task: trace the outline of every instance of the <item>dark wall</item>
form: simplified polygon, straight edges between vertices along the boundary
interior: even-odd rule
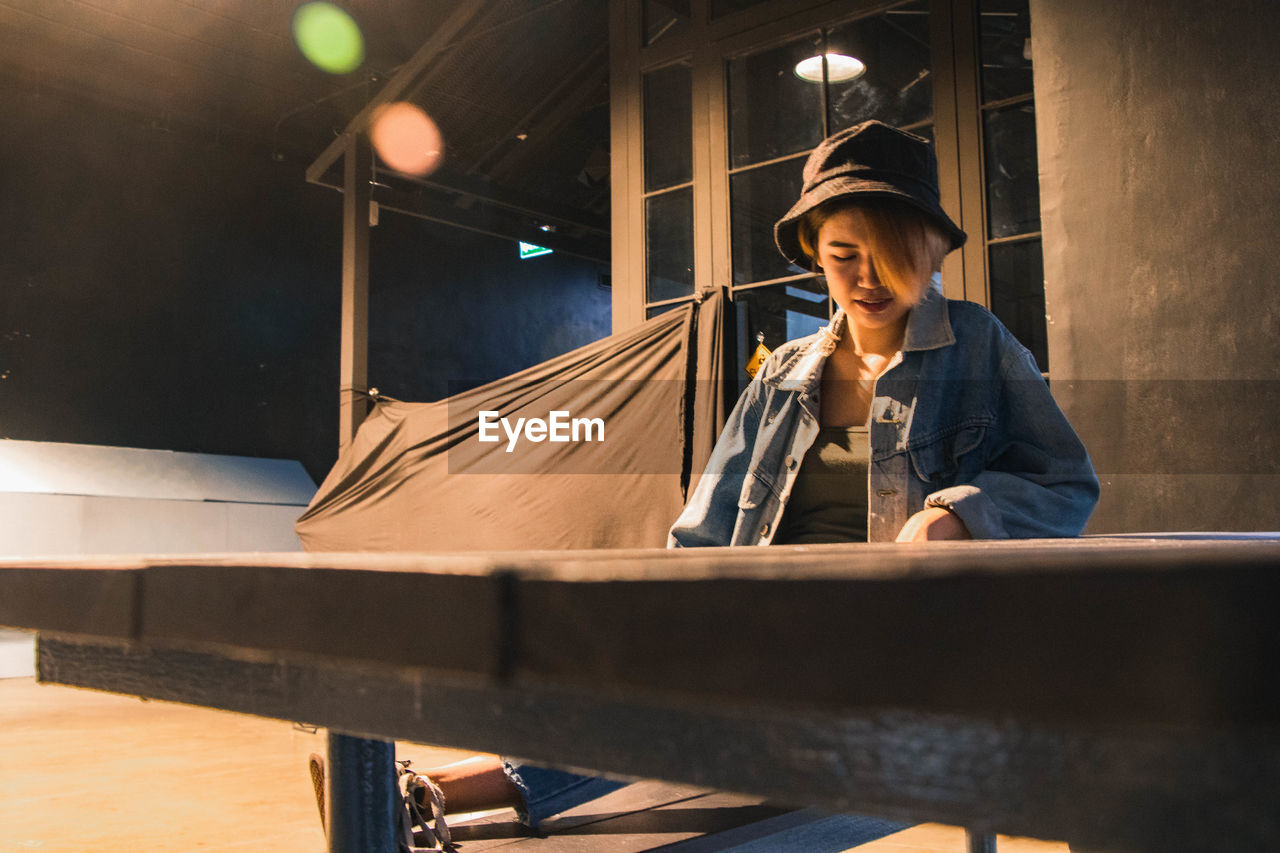
[[[1031,0],[1052,388],[1095,456],[1104,494],[1089,530],[1280,530],[1280,257],[1275,248],[1280,225],[1280,171],[1276,164],[1276,139],[1280,129],[1280,52],[1274,48],[1280,8],[1270,2],[1164,0]]]
[[[274,163],[268,150],[177,129],[164,130],[129,115],[0,83],[0,415],[0,437],[300,459],[318,481],[336,458],[341,196],[304,183],[302,162]],[[442,394],[436,376],[494,378],[608,333],[608,294],[596,288],[596,265],[555,256],[519,264],[514,244],[386,215],[373,240],[375,289],[371,360],[388,394],[412,398]],[[588,292],[605,310],[562,303]]]
[[[0,131],[0,329],[0,437],[301,459],[314,477],[331,465],[337,440],[336,391],[340,219],[330,192],[304,184],[301,164],[275,163],[268,154],[181,130],[162,130],[132,116],[28,90],[5,87]]]
[[[557,253],[521,260],[515,242],[386,213],[371,233],[369,382],[382,393],[403,400],[435,400],[517,371],[596,340],[610,333],[611,292],[600,285],[608,266]]]

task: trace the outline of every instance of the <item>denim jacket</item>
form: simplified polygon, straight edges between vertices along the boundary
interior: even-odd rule
[[[1049,392],[1033,357],[991,313],[974,303],[946,299],[937,288],[937,276],[925,299],[909,313],[902,347],[875,384],[869,420],[871,455],[868,478],[868,541],[893,541],[909,517],[926,506],[945,507],[957,514],[975,539],[1063,537],[1079,535],[1096,503],[1100,489],[1087,452]],[[847,322],[839,311],[828,326],[813,335],[783,344],[768,358],[731,413],[702,477],[669,535],[668,547],[769,544],[778,526],[800,465],[819,430],[820,381],[825,361],[834,350]]]

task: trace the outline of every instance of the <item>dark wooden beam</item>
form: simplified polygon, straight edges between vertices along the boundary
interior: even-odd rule
[[[1121,850],[1280,849],[1280,706],[1271,663],[1280,635],[1280,541],[1090,540],[553,553],[280,555],[247,554],[222,557],[0,561],[0,624],[40,630],[41,679],[326,725],[341,733],[418,740],[519,755],[533,760],[749,793],[783,802],[1070,841],[1086,847]]]
[[[804,804],[912,822],[936,821],[988,831],[1070,841],[1074,848],[1151,853],[1280,849],[1280,820],[1273,806],[1280,795],[1280,739],[1274,729],[1200,730],[1160,727],[1054,725],[1031,722],[1011,714],[990,717],[933,713],[905,708],[852,708],[840,713],[726,703],[657,701],[614,690],[569,689],[529,680],[507,685],[416,670],[278,657],[256,661],[230,655],[133,645],[92,643],[75,637],[43,635],[38,652],[42,680],[310,723],[363,737],[389,737],[520,756],[530,761],[754,794],[785,804]],[[429,643],[440,634],[426,622],[406,628],[405,642]]]
[[[0,563],[0,616],[14,627],[119,636],[126,625],[137,642],[243,647],[257,654],[302,654],[395,666],[437,666],[469,675],[677,700],[833,710],[854,707],[910,707],[942,713],[1015,714],[1027,719],[1135,725],[1222,726],[1280,725],[1280,688],[1270,674],[1270,656],[1280,641],[1280,541],[1207,541],[1089,540],[990,542],[911,547],[884,545],[545,554],[411,555],[242,555],[227,559],[153,560],[130,565]],[[428,651],[410,643],[397,644],[388,625],[427,622],[447,633]],[[82,576],[88,591],[60,603],[29,590],[64,588]]]
[[[65,631],[105,638],[130,639],[138,636],[137,613],[139,608],[140,580],[148,564],[130,556],[115,559],[99,558],[89,563],[74,564],[63,561],[0,561],[0,625],[52,631]]]

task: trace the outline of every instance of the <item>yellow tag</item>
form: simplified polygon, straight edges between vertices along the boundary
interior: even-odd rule
[[[744,368],[749,377],[754,378],[760,369],[763,363],[769,356],[771,352],[763,343],[759,343],[752,356]]]

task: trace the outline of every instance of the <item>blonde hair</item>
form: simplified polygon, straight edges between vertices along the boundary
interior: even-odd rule
[[[941,269],[943,259],[951,247],[948,236],[924,214],[909,205],[889,199],[872,199],[855,202],[838,198],[821,204],[805,213],[798,222],[798,241],[815,271],[818,267],[818,238],[821,228],[831,217],[844,210],[851,210],[860,216],[864,236],[881,282],[894,296],[914,304],[923,299],[931,275]]]

